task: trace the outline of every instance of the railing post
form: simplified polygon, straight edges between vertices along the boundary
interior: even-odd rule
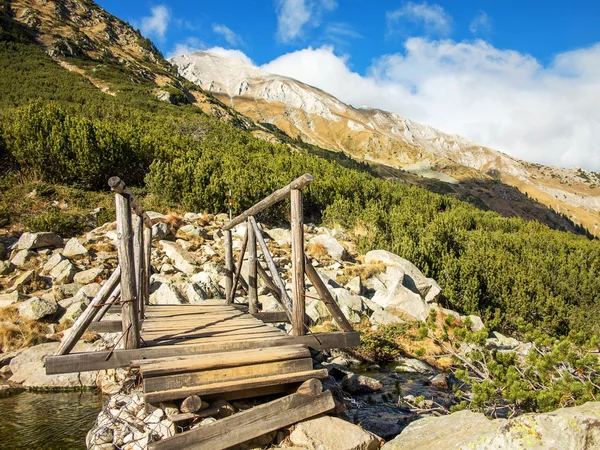
[[[305,272],[303,216],[303,202],[302,191],[299,189],[292,189],[290,194],[291,200],[291,223],[292,245],[292,293],[293,311],[292,334],[296,336],[303,336],[307,333],[305,314],[305,291],[304,272]]]
[[[150,278],[152,274],[151,265],[152,235],[152,228],[146,227],[144,229],[144,257],[143,288],[143,301],[140,303],[144,309],[141,311],[140,316],[144,318],[145,305],[149,305]]]
[[[226,299],[229,304],[233,302],[233,297],[231,292],[233,284],[233,257],[232,238],[232,234],[231,230],[224,230],[225,252],[225,270],[226,284],[225,282]]]
[[[139,348],[140,339],[139,320],[136,293],[135,270],[133,247],[132,218],[129,195],[125,194],[116,193],[115,197],[116,205],[117,229],[118,257],[121,270],[121,288],[122,318],[123,344],[125,349]]]
[[[143,228],[144,226],[141,217],[136,214],[132,214],[133,240],[134,263],[136,287],[136,296],[138,313],[141,319],[143,316],[143,308],[144,310],[143,301],[143,277],[144,255]]]
[[[257,256],[257,246],[255,232],[250,219],[248,219],[247,224],[248,250],[249,276],[248,274],[248,295],[249,313],[258,313],[258,300],[257,277],[258,270],[257,263],[258,265]]]

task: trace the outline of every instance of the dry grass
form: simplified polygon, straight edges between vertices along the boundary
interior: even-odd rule
[[[342,275],[338,276],[337,281],[343,285],[358,275],[363,283],[370,278],[381,273],[385,272],[387,266],[383,263],[379,262],[374,264],[360,264],[355,266],[345,267]]]
[[[308,245],[307,252],[311,257],[315,258],[320,260],[328,256],[327,250],[323,244],[319,242],[313,242]]]
[[[12,307],[0,308],[0,349],[4,352],[16,350],[40,344],[48,341],[47,335],[50,331],[48,325],[37,321],[31,321],[24,319],[20,316],[16,307]]]

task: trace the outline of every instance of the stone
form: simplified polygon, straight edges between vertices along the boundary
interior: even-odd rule
[[[189,224],[190,225],[185,225],[179,228],[176,234],[177,238],[189,239],[206,238],[207,234],[203,228],[201,227]]]
[[[425,277],[421,271],[413,264],[409,261],[393,253],[382,250],[372,250],[367,253],[364,258],[365,264],[375,264],[381,262],[390,266],[395,266],[401,269],[405,274],[403,282],[405,286],[413,291],[420,294],[427,303],[435,302],[441,293],[441,288],[434,279]]]
[[[54,233],[48,232],[41,232],[37,233],[23,233],[14,248],[20,250],[30,250],[45,247],[58,247],[62,246],[63,242],[62,238]]]
[[[78,257],[87,255],[88,253],[87,249],[80,243],[78,239],[74,237],[68,240],[63,251],[63,256],[70,258]]]
[[[400,372],[410,373],[431,374],[434,372],[433,368],[428,364],[420,360],[412,358],[398,358],[395,360],[401,364],[395,367],[395,371]]]
[[[81,301],[75,301],[67,307],[65,312],[60,319],[60,323],[64,323],[68,321],[74,322],[85,311],[86,307],[85,303]]]
[[[91,283],[98,279],[103,274],[104,270],[102,267],[95,267],[77,273],[74,275],[73,282],[84,285]]]
[[[59,300],[67,298],[73,297],[80,291],[83,286],[79,284],[75,283],[67,283],[69,284],[57,285],[52,286],[52,292],[57,299]]]
[[[189,276],[194,274],[198,269],[196,262],[192,256],[186,251],[176,244],[172,242],[161,240],[160,243],[164,252],[176,268]]]
[[[177,270],[170,264],[166,263],[162,265],[160,269],[160,272],[166,274],[172,274],[176,273]]]
[[[164,304],[171,305],[184,304],[188,301],[179,293],[175,287],[171,285],[166,283],[162,283],[158,289],[154,292],[150,294],[149,302],[153,305],[158,304]]]
[[[515,338],[507,337],[496,331],[492,331],[490,334],[490,338],[486,339],[486,343],[488,346],[492,346],[498,349],[507,350],[512,350],[521,345],[522,343]]]
[[[322,321],[331,319],[331,315],[328,309],[322,301],[315,300],[306,306],[306,313],[309,318],[311,322],[311,325],[315,325]]]
[[[13,374],[8,382],[19,384],[26,388],[80,388],[85,387],[96,388],[97,371],[51,375],[46,375],[44,364],[44,358],[48,355],[54,355],[60,344],[57,342],[52,342],[28,348],[12,359],[10,363],[10,368]],[[88,345],[80,342],[74,347],[73,352],[82,352],[91,350]]]
[[[341,308],[347,307],[351,310],[359,313],[364,311],[364,305],[362,299],[359,295],[354,294],[344,288],[334,288],[333,292],[335,295],[336,301]]]
[[[15,270],[15,266],[12,262],[8,261],[0,261],[0,275],[7,275],[11,273]]]
[[[376,450],[380,448],[381,439],[377,436],[365,430],[358,426],[335,417],[324,416],[302,422],[296,425],[290,436],[290,441],[294,444],[294,448],[301,447],[311,450]]]
[[[448,375],[443,373],[441,373],[429,379],[429,383],[433,386],[440,389],[444,389],[446,390],[451,389],[451,384],[450,379]]]
[[[168,224],[163,222],[156,222],[152,227],[152,235],[154,239],[163,239],[168,236],[170,232]]]
[[[559,409],[552,412],[540,414],[526,414],[513,419],[499,419],[489,420],[484,414],[467,411],[461,411],[445,416],[423,418],[413,422],[406,427],[403,432],[383,446],[381,450],[401,450],[409,448],[419,450],[438,450],[444,448],[467,450],[506,450],[585,449],[600,448],[600,402],[590,402],[579,406]]]
[[[322,245],[325,250],[330,257],[335,260],[340,261],[345,257],[346,253],[345,249],[334,237],[326,235],[319,235],[309,240],[308,245]]]
[[[281,246],[286,245],[290,245],[292,237],[291,236],[291,231],[287,229],[279,228],[273,228],[265,232],[271,239]]]
[[[16,290],[9,293],[0,294],[0,307],[6,307],[14,304],[21,300],[26,298],[22,293],[17,290]]]
[[[354,394],[360,394],[371,393],[379,390],[383,387],[382,383],[378,380],[374,378],[362,375],[353,374],[351,375],[347,375],[342,381],[342,388],[347,391]]]
[[[345,288],[349,290],[352,293],[356,295],[362,295],[364,292],[364,288],[361,281],[360,276],[356,276],[348,282],[345,286]]]
[[[52,277],[54,284],[68,284],[72,283],[75,275],[77,271],[74,265],[67,259],[65,259],[55,266],[50,273],[51,278]]]
[[[203,403],[200,397],[196,395],[192,395],[184,399],[181,404],[180,409],[182,413],[193,413],[198,411],[203,407]]]
[[[93,298],[97,295],[101,288],[101,284],[97,283],[91,283],[84,286],[76,292],[76,297],[84,297],[88,299],[92,299]]]
[[[371,324],[378,325],[387,325],[395,323],[403,323],[404,320],[388,311],[380,310],[374,311],[370,317]]]
[[[26,266],[29,261],[33,259],[36,255],[36,253],[28,250],[24,249],[18,251],[11,260],[11,263],[18,268],[22,268]]]
[[[210,407],[219,409],[219,418],[224,418],[233,415],[235,411],[232,405],[227,401],[222,399],[218,399],[210,403]]]
[[[19,314],[23,317],[29,320],[39,320],[50,315],[54,314],[59,310],[56,301],[47,301],[37,297],[33,297],[19,304]]]
[[[8,290],[11,292],[17,291],[20,292],[24,292],[27,286],[29,286],[31,282],[35,279],[35,273],[32,269],[23,273],[17,277],[14,281],[12,287]]]
[[[419,294],[416,294],[404,286],[402,282],[398,281],[392,289],[384,296],[375,295],[372,300],[387,310],[394,310],[403,312],[423,322],[427,320],[430,308],[427,303],[423,300]]]
[[[213,277],[206,272],[199,272],[190,277],[190,282],[200,287],[207,297],[211,299],[222,299],[223,297],[220,289],[218,284],[214,281]]]
[[[65,259],[61,253],[57,252],[45,263],[42,269],[42,274],[48,274],[60,263],[65,260]]]
[[[468,315],[470,316],[466,316],[471,320],[472,325],[471,326],[472,331],[477,332],[482,330],[486,327],[485,326],[482,320],[479,316],[473,315]]]

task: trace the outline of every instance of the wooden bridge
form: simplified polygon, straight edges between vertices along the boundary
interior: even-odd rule
[[[151,265],[152,222],[135,197],[120,178],[112,177],[108,182],[116,195],[117,235],[119,265],[64,338],[55,355],[46,357],[46,374],[89,371],[125,367],[139,368],[143,383],[144,398],[147,404],[199,395],[203,400],[220,399],[230,400],[282,393],[288,395],[253,409],[241,412],[196,430],[189,431],[150,445],[152,449],[198,448],[212,449],[225,448],[327,411],[334,407],[331,392],[322,392],[318,379],[327,377],[327,370],[313,368],[309,347],[318,350],[359,346],[359,333],[352,328],[304,252],[302,189],[314,179],[306,174],[259,202],[224,226],[226,283],[224,300],[207,300],[196,304],[174,305],[149,305]],[[287,197],[291,198],[292,262],[292,290],[288,293],[254,216]],[[305,312],[305,276],[311,282],[342,332],[310,333]],[[118,348],[106,351],[77,353],[70,352],[86,330],[121,332]],[[257,281],[259,276],[282,307],[283,313],[261,312],[258,297]],[[246,221],[247,225],[238,259],[234,262],[231,228]],[[119,307],[122,321],[102,320],[108,309]],[[291,322],[291,334],[269,325],[269,322]],[[246,292],[248,306],[233,303],[238,290]],[[246,250],[248,254],[249,275],[247,280],[240,274]],[[263,268],[257,257],[259,247],[268,269]],[[182,418],[206,417],[207,413],[188,415]]]

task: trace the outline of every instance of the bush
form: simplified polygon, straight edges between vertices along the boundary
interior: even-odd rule
[[[25,223],[30,230],[36,232],[52,232],[64,237],[71,237],[81,233],[86,229],[85,218],[73,213],[66,212],[58,209],[48,213],[30,217]]]

